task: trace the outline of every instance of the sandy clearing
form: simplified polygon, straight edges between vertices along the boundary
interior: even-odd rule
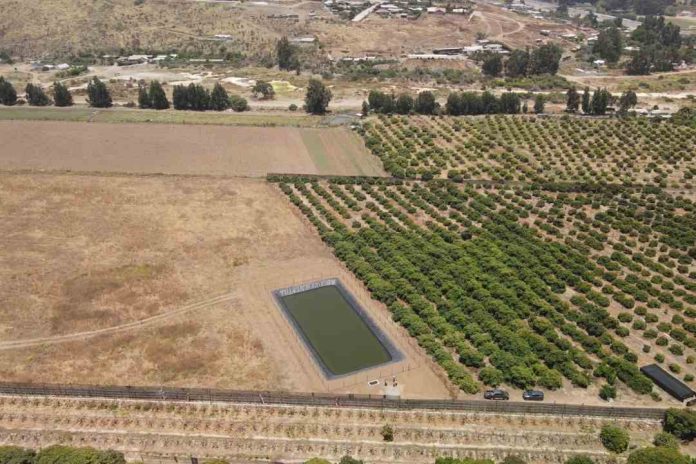
[[[303,139],[303,132],[310,129],[282,127],[233,127],[211,126],[79,123],[51,121],[0,121],[0,140],[4,141],[0,154],[0,170],[20,170],[137,173],[150,174],[156,173],[263,177],[269,172],[286,173],[353,175],[362,174],[379,175],[383,173],[376,158],[369,154],[354,135],[344,128],[312,129],[321,132],[324,139],[356,140],[349,144],[322,144],[317,152],[315,147],[309,150]],[[316,164],[315,159],[330,159],[330,163]]]

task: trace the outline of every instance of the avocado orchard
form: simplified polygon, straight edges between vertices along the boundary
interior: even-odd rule
[[[693,188],[696,172],[693,147],[696,143],[696,129],[667,123],[656,123],[643,119],[615,120],[596,120],[571,117],[557,118],[519,117],[498,115],[470,118],[419,116],[380,115],[365,122],[361,131],[370,150],[381,158],[387,171],[398,178],[417,178],[448,177],[455,180],[464,179],[529,182],[572,182],[657,185],[663,187]]]
[[[568,384],[585,389],[592,383],[622,385],[640,394],[652,393],[652,383],[638,371],[638,365],[660,358],[676,372],[690,372],[696,351],[696,247],[696,204],[687,199],[671,196],[656,188],[597,188],[595,192],[563,191],[552,186],[491,188],[440,180],[425,182],[390,179],[334,178],[327,180],[283,176],[271,178],[310,221],[333,251],[407,330],[463,391],[475,393],[482,383],[493,385],[504,383],[520,388],[541,387],[552,390]]]

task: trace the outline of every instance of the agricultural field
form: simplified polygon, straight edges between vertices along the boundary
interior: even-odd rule
[[[4,173],[0,177],[0,313],[0,376],[6,381],[132,385],[164,385],[309,392],[343,391],[379,394],[379,387],[368,387],[367,380],[389,378],[398,371],[407,397],[449,397],[448,385],[431,361],[423,356],[377,302],[370,301],[357,279],[344,269],[280,192],[262,179],[165,176],[69,175]],[[342,379],[339,383],[326,382],[273,301],[272,290],[329,277],[338,278],[407,357],[401,365]]]
[[[656,361],[692,385],[696,352],[696,203],[688,198],[671,195],[657,188],[612,188],[549,190],[533,187],[490,187],[462,185],[444,180],[430,182],[336,178],[326,181],[281,176],[273,179],[294,205],[305,215],[340,260],[367,286],[374,298],[387,305],[392,315],[465,393],[474,394],[485,385],[505,384],[518,390],[533,387],[561,391],[560,401],[591,401],[599,394],[632,404],[659,401],[671,402],[637,368]]]
[[[310,174],[383,175],[383,170],[378,159],[365,150],[360,138],[346,128],[240,127],[228,127],[207,125],[82,123],[55,121],[0,121],[0,137],[3,141],[3,149],[0,153],[0,170],[53,171],[66,171],[112,173],[240,176],[262,177],[273,172]]]
[[[212,403],[99,400],[60,398],[23,398],[0,396],[0,442],[37,448],[56,443],[85,446],[122,451],[130,461],[162,462],[162,457],[179,457],[178,461],[195,456],[201,459],[224,458],[233,462],[284,461],[301,462],[319,455],[336,463],[345,453],[372,463],[432,464],[437,456],[470,457],[500,460],[513,453],[534,464],[560,464],[573,455],[582,453],[591,456],[596,464],[610,464],[618,461],[602,447],[598,431],[605,423],[618,425],[631,432],[631,445],[645,446],[660,429],[659,420],[537,415],[506,415],[476,412],[317,407]],[[385,442],[380,433],[386,423],[394,429],[394,442]]]
[[[669,124],[655,124],[644,119],[632,120],[598,120],[574,118],[553,118],[490,116],[469,118],[380,116],[364,123],[364,135],[367,147],[383,161],[386,170],[398,177],[415,178],[448,177],[455,180],[470,179],[511,182],[540,183],[641,184],[672,188],[693,189],[695,171],[693,146],[696,142],[696,130]]]

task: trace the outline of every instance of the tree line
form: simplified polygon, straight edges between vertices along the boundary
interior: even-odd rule
[[[629,110],[636,106],[637,102],[637,97],[636,93],[630,90],[624,93],[618,98],[612,95],[608,90],[599,88],[591,93],[589,87],[586,86],[581,96],[575,87],[571,87],[566,94],[566,111],[570,113],[577,113],[580,108],[584,114],[599,116],[606,114],[611,104],[619,103],[618,114],[623,116],[627,114]]]
[[[402,93],[397,96],[372,89],[368,95],[368,100],[363,103],[362,114],[366,115],[371,111],[382,114],[420,114],[429,115],[446,113],[453,116],[466,115],[497,114],[516,114],[528,112],[527,104],[519,94],[511,92],[504,93],[499,97],[487,91],[482,93],[472,92],[453,92],[449,94],[444,108],[437,102],[433,93],[429,91],[421,91],[414,99],[409,93]],[[543,95],[536,95],[533,111],[538,114],[544,111],[545,100]]]
[[[485,53],[479,55],[479,59],[482,63],[482,72],[486,75],[494,77],[498,77],[504,72],[505,76],[511,78],[524,77],[544,74],[555,75],[558,71],[562,54],[562,50],[557,44],[545,44],[530,51],[529,49],[517,49],[512,51],[508,58],[504,62],[501,55],[497,54]]]
[[[221,111],[229,109],[239,112],[249,110],[247,99],[234,94],[230,95],[218,81],[211,91],[199,84],[178,85],[173,88],[171,104],[160,82],[152,81],[148,86],[141,84],[138,91],[138,108],[162,110],[172,107],[177,110],[206,111],[206,110]],[[53,101],[40,86],[28,83],[25,90],[27,103],[32,106],[46,106],[52,103],[59,107],[73,106],[73,98],[66,86],[56,81],[53,86]],[[321,115],[326,113],[333,94],[319,79],[310,79],[305,93],[305,109],[308,113]],[[88,83],[86,101],[90,107],[101,108],[110,108],[113,104],[111,92],[104,82],[95,77]],[[18,103],[17,92],[11,83],[0,76],[0,105],[12,106]],[[263,81],[258,81],[251,91],[260,99],[272,99],[275,93],[271,84]],[[431,104],[435,104],[433,96]]]

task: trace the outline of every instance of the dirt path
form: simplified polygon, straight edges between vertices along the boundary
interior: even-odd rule
[[[202,311],[220,303],[232,300],[233,298],[232,294],[228,293],[184,306],[140,320],[135,321],[111,327],[96,330],[49,337],[44,337],[20,340],[13,340],[0,342],[0,351],[31,347],[42,345],[54,344],[87,339],[99,335],[109,335],[151,327],[183,314],[195,311]]]

